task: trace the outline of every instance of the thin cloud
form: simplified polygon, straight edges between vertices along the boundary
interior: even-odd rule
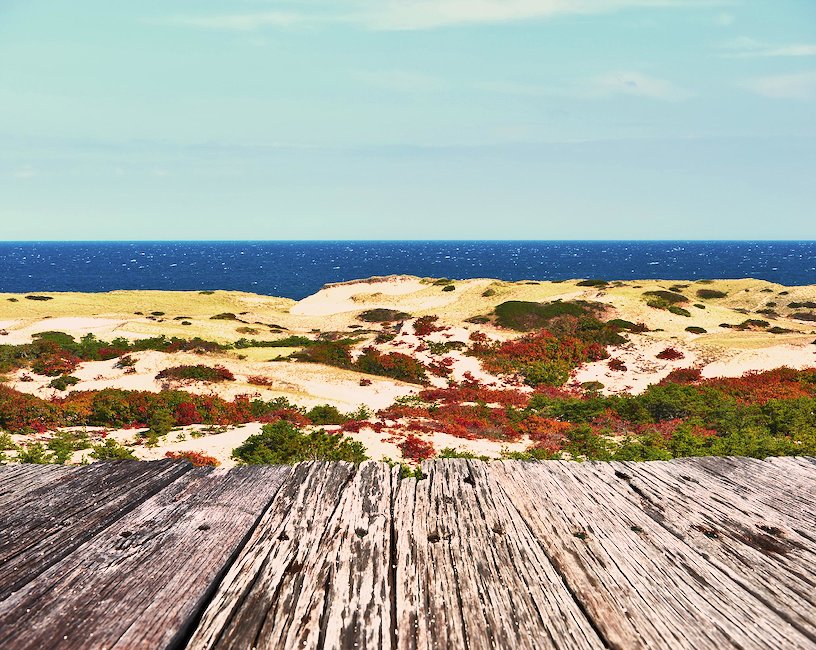
[[[816,71],[806,71],[806,72],[760,77],[754,78],[746,81],[742,84],[744,88],[756,94],[775,99],[816,99]]]
[[[682,101],[692,97],[693,93],[666,80],[653,77],[635,71],[620,71],[605,75],[594,80],[592,88],[601,95],[628,95],[666,101]]]
[[[736,20],[736,16],[734,14],[726,12],[722,12],[715,16],[714,21],[715,24],[721,27],[729,27],[734,24]]]
[[[725,43],[721,46],[726,52],[722,55],[727,58],[751,58],[774,57],[801,57],[816,56],[816,44],[807,44],[799,43],[779,45],[773,45],[747,37],[741,37]]]
[[[690,99],[694,93],[667,80],[654,77],[635,71],[614,71],[591,79],[579,81],[566,85],[555,85],[551,86],[505,82],[484,83],[477,86],[478,89],[499,94],[533,97],[557,96],[587,99],[602,99],[617,96],[631,96],[655,100],[675,102]]]
[[[38,175],[38,171],[34,167],[30,165],[24,165],[18,169],[12,174],[14,178],[22,180],[27,180],[33,178]]]
[[[629,9],[689,8],[718,6],[731,4],[730,0],[362,0],[358,2],[345,2],[345,9],[338,10],[336,3],[315,3],[310,11],[281,11],[234,14],[180,15],[170,17],[161,22],[196,28],[238,31],[249,31],[272,27],[288,27],[302,25],[348,24],[371,30],[419,30],[473,24],[507,23],[529,20],[541,20],[558,16],[606,14]]]
[[[309,18],[306,14],[275,12],[220,15],[181,15],[168,17],[160,22],[167,24],[196,28],[231,31],[252,31],[268,27],[288,27],[303,23],[309,22]]]

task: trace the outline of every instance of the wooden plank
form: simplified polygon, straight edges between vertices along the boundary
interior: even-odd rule
[[[65,478],[77,468],[63,465],[40,465],[28,463],[0,466],[0,507],[18,500],[24,495],[46,485]]]
[[[687,467],[671,462],[592,463],[584,466],[624,498],[641,507],[644,513],[703,555],[744,589],[752,594],[816,644],[816,545],[780,520],[778,512],[761,504],[749,495],[724,492],[713,482],[687,475]]]
[[[389,582],[391,471],[386,464],[368,462],[356,469],[348,463],[310,463],[297,466],[289,480],[284,484],[247,545],[226,576],[189,643],[188,648],[391,648],[391,598]]]
[[[458,460],[424,462],[424,480],[407,479],[399,482],[394,505],[396,569],[397,648],[471,648],[603,648],[603,644],[515,508],[487,472],[483,463]]]
[[[569,462],[529,464],[509,462],[490,464],[489,469],[523,515],[574,594],[578,598],[611,648],[813,648],[811,641],[695,549],[684,542],[594,474],[591,467]]]
[[[748,458],[731,458],[702,457],[698,458],[677,459],[672,462],[689,469],[689,473],[699,478],[700,472],[719,483],[719,489],[733,494],[746,495],[760,503],[779,512],[792,523],[806,524],[811,530],[816,528],[816,474],[811,463],[791,458],[778,458],[771,462]]]
[[[122,461],[92,464],[69,473],[61,480],[55,481],[27,493],[20,499],[8,505],[0,522],[0,598],[15,590],[60,560],[100,531],[132,510],[142,502],[191,469],[191,464],[167,460],[148,463],[135,461]]]
[[[251,467],[228,471],[202,468],[188,472],[0,603],[0,647],[31,649],[57,646],[68,649],[105,648],[150,648],[169,647],[184,639],[197,614],[235,554],[290,471],[287,467]]]

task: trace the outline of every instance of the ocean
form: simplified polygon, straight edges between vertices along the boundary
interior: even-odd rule
[[[238,242],[0,242],[0,292],[68,291],[97,292],[121,289],[193,290],[227,289],[300,299],[320,289],[324,284],[379,275],[400,274],[457,279],[484,277],[508,280],[558,280],[575,278],[688,280],[750,277],[791,285],[816,284],[816,242],[628,241],[434,241]]]

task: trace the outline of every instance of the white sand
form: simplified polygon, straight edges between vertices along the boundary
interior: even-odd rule
[[[320,316],[380,307],[389,307],[392,303],[387,297],[392,296],[399,296],[420,291],[427,287],[418,278],[406,276],[394,276],[378,281],[345,283],[327,287],[300,301],[291,308],[291,314],[314,316]],[[355,301],[353,298],[364,294],[368,299]]]

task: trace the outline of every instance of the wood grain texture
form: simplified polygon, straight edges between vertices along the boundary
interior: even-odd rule
[[[662,525],[655,517],[645,516],[641,506],[621,497],[616,488],[597,476],[590,465],[554,461],[537,465],[522,465],[514,462],[491,464],[489,470],[519,508],[554,563],[612,648],[798,648],[813,647],[812,641],[735,580],[730,574]]]
[[[813,472],[813,464],[805,459],[789,458],[770,459],[765,461],[748,458],[725,458],[703,457],[691,459],[679,459],[672,462],[688,468],[693,472],[702,472],[713,478],[720,490],[735,494],[748,495],[753,499],[777,511],[789,521],[816,527],[816,483]]]
[[[15,465],[0,465],[0,508],[19,500],[23,495],[53,482],[65,479],[71,472],[76,471],[75,467],[60,465],[13,464]]]
[[[27,492],[7,506],[0,521],[0,595],[14,591],[57,562],[109,525],[191,469],[191,464],[171,461],[140,463],[132,461],[120,461],[108,463],[98,463],[77,469],[61,478]]]
[[[194,648],[391,648],[391,598],[389,581],[391,469],[381,463],[365,463],[357,469],[346,463],[315,463],[298,465],[284,485],[212,600],[188,646]]]
[[[566,648],[798,648],[816,648],[816,462],[808,458],[768,459],[698,458],[645,463],[493,462],[459,459],[424,462],[425,479],[399,479],[400,470],[382,463],[305,463],[292,467],[245,467],[224,472],[171,461],[102,463],[83,468],[0,466],[0,648],[407,648],[411,649]]]
[[[612,487],[619,496],[641,507],[645,514],[703,556],[731,579],[811,640],[816,641],[816,545],[780,518],[778,512],[757,501],[750,493],[738,494],[721,490],[701,472],[700,476],[687,473],[687,468],[671,462],[630,463],[589,463],[583,467]],[[781,491],[781,486],[766,492]]]
[[[397,648],[603,648],[603,644],[520,515],[482,463],[459,460],[423,462],[424,480],[409,479],[399,482],[394,505],[396,559]]]
[[[287,475],[289,468],[272,467],[227,471],[200,468],[188,472],[0,603],[0,647],[37,648],[57,646],[64,648],[160,648],[185,635],[218,578]]]

